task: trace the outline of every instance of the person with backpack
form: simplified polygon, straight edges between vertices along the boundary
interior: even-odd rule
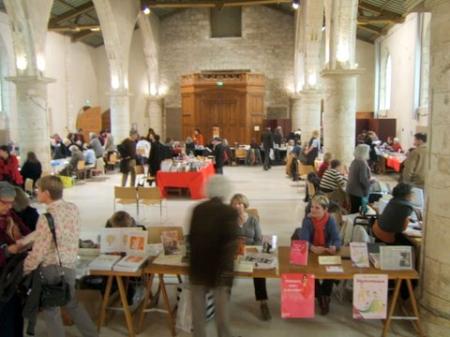
[[[20,298],[16,290],[22,278],[21,265],[23,257],[19,257],[20,247],[15,243],[26,235],[30,233],[30,229],[24,225],[20,218],[11,211],[16,195],[16,191],[13,185],[6,182],[0,182],[0,329],[2,337],[23,337],[23,321],[21,303]]]

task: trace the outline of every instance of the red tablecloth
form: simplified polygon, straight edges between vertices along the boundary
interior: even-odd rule
[[[393,169],[395,170],[393,171],[400,172],[401,166],[401,162],[399,158],[397,157],[392,156],[388,156],[386,159],[386,166]]]
[[[209,177],[215,174],[213,163],[208,165],[197,172],[166,172],[158,171],[157,176],[157,184],[163,197],[168,196],[165,190],[167,187],[184,188],[188,188],[192,199],[201,199],[205,197],[204,192],[205,185]]]

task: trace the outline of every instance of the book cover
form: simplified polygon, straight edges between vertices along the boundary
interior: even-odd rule
[[[318,259],[319,265],[338,265],[342,264],[342,260],[341,256],[337,255],[325,255],[323,256],[319,256]]]
[[[113,253],[126,252],[127,238],[126,232],[127,228],[102,228],[100,236],[100,253]]]
[[[292,264],[306,266],[308,262],[309,243],[307,241],[301,240],[294,240],[291,242],[290,257],[290,263]]]
[[[177,255],[181,254],[180,240],[179,235],[177,231],[164,231],[162,232],[161,233],[161,241],[163,245],[163,250],[165,255]]]
[[[124,257],[118,262],[113,266],[113,270],[118,271],[130,272],[134,272],[138,270],[147,260],[149,256],[139,255],[128,255]]]
[[[380,269],[385,270],[408,270],[413,269],[413,254],[411,246],[381,246],[380,249]]]
[[[351,260],[353,265],[359,268],[366,268],[370,266],[369,259],[367,243],[363,242],[351,242],[350,245],[350,250]]]
[[[381,275],[355,274],[353,280],[353,318],[358,319],[385,319],[387,314],[388,288],[388,275]]]
[[[277,247],[277,236],[275,235],[263,235],[262,242],[262,251],[265,253],[272,253],[276,251]]]
[[[281,274],[281,318],[313,318],[315,315],[315,279],[313,274]]]
[[[140,230],[138,231],[132,231],[128,232],[127,236],[127,240],[126,251],[127,255],[142,255],[146,254],[147,246],[147,241],[148,235],[146,231]]]

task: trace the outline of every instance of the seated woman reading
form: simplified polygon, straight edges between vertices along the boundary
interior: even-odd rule
[[[412,213],[414,208],[411,202],[413,196],[412,191],[412,185],[404,183],[400,183],[392,190],[393,197],[386,206],[383,212],[379,217],[378,221],[373,224],[372,231],[377,241],[392,245],[411,245],[411,243],[406,239],[402,233],[408,226],[410,220],[409,218]]]
[[[257,218],[247,213],[246,209],[249,207],[249,202],[246,196],[242,194],[235,194],[232,198],[230,204],[239,212],[239,236],[244,239],[246,245],[262,245],[262,238],[261,229]],[[266,282],[265,278],[254,278],[255,299],[260,302],[260,305],[262,320],[266,321],[271,319],[271,315],[267,303],[268,295],[267,297]]]
[[[329,205],[329,201],[324,195],[317,195],[312,198],[310,213],[305,217],[301,228],[297,228],[291,238],[291,240],[304,240],[309,242],[309,248],[311,252],[318,255],[331,254],[335,254],[341,245],[338,228],[334,219],[328,212]],[[334,280],[316,280],[315,285],[315,292],[320,308],[322,316],[329,312],[329,308]]]

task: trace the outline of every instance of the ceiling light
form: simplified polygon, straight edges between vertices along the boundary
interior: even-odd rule
[[[99,32],[100,31],[100,27],[94,27],[89,29],[91,30],[89,31],[94,32]]]
[[[150,8],[146,6],[143,10],[143,12],[145,15],[149,15],[151,11],[150,12]]]
[[[300,0],[293,0],[292,5],[293,9],[296,10],[299,8],[300,4]]]

